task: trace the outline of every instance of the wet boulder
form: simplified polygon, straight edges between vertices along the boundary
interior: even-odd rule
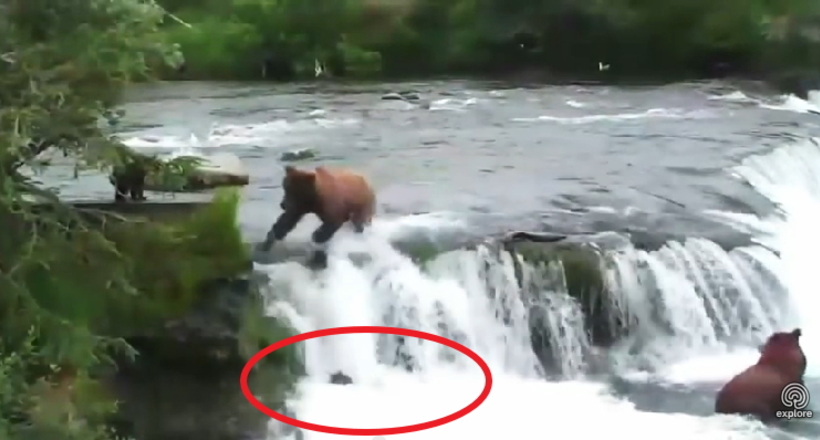
[[[203,162],[191,173],[187,187],[190,190],[194,190],[209,189],[226,186],[243,186],[249,184],[249,175],[238,156],[228,153],[220,153],[203,157]]]
[[[306,148],[283,152],[280,156],[280,160],[284,162],[290,162],[303,160],[312,159],[316,157],[316,153],[313,149]]]
[[[145,189],[155,191],[178,192],[193,192],[229,186],[244,186],[249,184],[249,176],[241,161],[236,155],[229,153],[219,153],[214,155],[204,156],[179,156],[172,159],[176,161],[189,159],[194,164],[190,170],[176,172],[167,170],[163,173],[149,173],[146,178]],[[181,178],[182,182],[175,182]]]
[[[617,308],[617,301],[606,282],[604,274],[608,263],[603,252],[593,244],[563,239],[551,242],[550,240],[560,238],[560,235],[540,235],[534,236],[536,240],[518,240],[505,242],[505,248],[520,258],[515,261],[516,275],[524,292],[540,292],[549,284],[553,286],[557,284],[565,287],[567,295],[579,304],[585,318],[585,325],[593,344],[601,346],[610,346],[624,335],[627,329]],[[529,265],[530,271],[524,271],[524,264]]]
[[[268,337],[260,334],[248,335],[243,333],[246,319],[262,320],[259,324],[264,325],[264,315],[250,317],[249,314],[258,312],[251,309],[262,307],[254,296],[258,295],[248,278],[211,281],[200,287],[202,293],[193,306],[184,315],[166,321],[160,326],[129,335],[126,339],[141,355],[160,365],[167,365],[174,368],[190,368],[199,371],[212,367],[218,368],[238,367],[244,365],[248,354],[252,354],[264,348]],[[242,339],[251,336],[259,340],[255,342]],[[276,333],[276,327],[271,327],[272,332]]]
[[[402,91],[396,92],[388,93],[382,96],[381,100],[394,100],[413,101],[417,101],[421,99],[420,95],[418,93],[411,91]]]
[[[118,357],[116,370],[106,374],[100,379],[119,404],[117,413],[111,422],[123,436],[137,440],[180,439],[264,438],[269,418],[250,405],[242,394],[237,380],[247,360],[261,349],[293,333],[285,324],[267,315],[262,290],[268,283],[267,276],[253,271],[248,248],[235,221],[240,197],[236,190],[219,190],[210,204],[151,203],[135,204],[109,204],[108,210],[120,215],[98,225],[121,253],[133,258],[131,281],[136,293],[103,308],[92,321],[100,333],[125,339],[136,351],[136,357]],[[255,396],[268,407],[277,408],[297,376],[303,373],[302,357],[296,350],[286,347],[267,356],[252,370],[248,383]],[[89,208],[96,216],[102,210]]]
[[[125,339],[140,353],[134,363],[122,363],[117,374],[110,379],[110,385],[120,403],[116,424],[130,427],[128,434],[137,440],[152,439],[264,438],[269,419],[248,403],[237,384],[237,379],[250,356],[267,346],[288,335],[288,331],[272,318],[265,316],[262,301],[251,279],[216,280],[203,287],[203,295],[189,312],[158,327],[129,335]],[[249,385],[259,400],[273,409],[282,403],[293,373],[287,361],[274,353],[261,362],[249,378]]]
[[[582,371],[595,374],[601,372],[602,357],[600,348],[612,345],[628,333],[628,324],[623,317],[616,298],[607,283],[605,273],[608,262],[605,255],[596,244],[573,237],[562,238],[561,234],[528,234],[517,234],[517,240],[504,240],[504,248],[513,254],[513,264],[516,277],[522,292],[524,303],[529,305],[528,316],[532,348],[547,376],[562,377]],[[568,347],[581,347],[581,353],[565,352]],[[551,310],[564,310],[560,319]]]
[[[504,237],[504,241],[509,243],[512,242],[522,242],[545,243],[553,243],[562,241],[568,238],[568,235],[563,234],[540,232],[516,231],[508,234]]]

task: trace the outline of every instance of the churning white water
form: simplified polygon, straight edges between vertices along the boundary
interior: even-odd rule
[[[802,345],[810,361],[807,372],[809,376],[820,376],[820,364],[810,362],[820,354],[820,326],[815,313],[820,305],[817,287],[817,248],[820,244],[820,158],[820,146],[817,139],[810,139],[780,148],[766,155],[750,157],[733,170],[736,176],[746,181],[779,207],[779,212],[771,218],[760,222],[748,217],[738,216],[738,220],[760,230],[760,241],[778,251],[780,255],[779,275],[789,292],[789,297],[794,303],[797,316],[791,317],[789,324],[800,325],[803,330]]]
[[[686,415],[639,412],[630,403],[608,395],[604,384],[579,380],[548,382],[538,378],[537,362],[530,346],[524,306],[514,280],[511,265],[497,264],[496,272],[481,280],[485,260],[481,252],[460,251],[440,257],[426,273],[374,237],[369,242],[372,260],[358,267],[342,256],[344,241],[337,242],[328,271],[315,275],[293,262],[269,267],[275,291],[287,293],[270,308],[285,315],[301,331],[348,325],[403,325],[460,339],[489,362],[495,378],[494,388],[484,405],[464,418],[432,430],[405,435],[410,438],[447,439],[482,436],[490,438],[540,438],[545,428],[591,436],[622,431],[634,438],[654,438],[662,434],[672,438],[766,438],[760,425],[739,418],[718,416],[704,418]],[[454,363],[437,344],[408,344],[420,371],[411,373],[379,362],[394,349],[381,346],[377,337],[366,335],[346,335],[312,340],[305,343],[309,377],[302,384],[290,407],[301,421],[351,428],[371,428],[399,426],[425,422],[453,413],[475,399],[483,387],[483,375],[466,357],[456,354]],[[354,385],[342,386],[327,384],[328,374],[340,370],[353,377]],[[334,438],[328,434],[304,432],[305,439]],[[398,316],[384,318],[391,308],[399,309]],[[503,310],[509,312],[509,325],[504,325]],[[438,327],[444,321],[450,332]],[[488,287],[493,290],[494,300],[489,297]]]
[[[390,246],[389,240],[400,220],[380,220],[364,238],[343,232],[333,242],[328,270],[314,273],[295,261],[259,267],[271,276],[271,313],[288,320],[299,332],[350,325],[383,325],[412,328],[454,339],[479,353],[491,367],[495,384],[485,404],[463,418],[441,427],[404,436],[422,439],[540,439],[547,435],[603,437],[617,434],[636,439],[772,439],[773,429],[742,417],[713,415],[710,408],[701,415],[646,411],[610,391],[607,383],[583,374],[590,346],[579,304],[567,295],[566,284],[559,275],[540,283],[518,283],[512,254],[488,246],[446,253],[420,267]],[[609,351],[606,360],[614,374],[633,382],[690,384],[725,381],[758,357],[754,347],[773,331],[802,326],[810,376],[818,374],[817,362],[813,363],[820,326],[810,318],[816,309],[814,244],[820,244],[820,148],[809,142],[784,147],[764,156],[749,158],[731,171],[781,207],[781,213],[769,220],[720,212],[721,217],[756,233],[761,244],[727,252],[708,240],[694,238],[649,252],[628,247],[603,253],[601,270],[612,294],[607,300],[614,317],[629,329],[628,336]],[[288,405],[298,419],[313,423],[351,428],[383,428],[421,423],[449,415],[477,398],[484,384],[482,372],[467,357],[439,345],[408,338],[402,346],[394,337],[374,335],[348,335],[309,340],[304,347],[308,374]],[[545,312],[552,354],[564,379],[548,381],[532,345],[532,315],[536,309]],[[328,377],[341,370],[355,381],[349,386],[329,385]],[[540,269],[524,264],[524,277],[543,277],[562,268]],[[272,421],[270,438],[292,438],[281,426]],[[302,435],[308,440],[339,437],[305,430]],[[435,221],[425,225],[435,231]]]

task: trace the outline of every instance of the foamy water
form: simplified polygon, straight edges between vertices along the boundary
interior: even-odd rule
[[[636,381],[658,381],[662,383],[675,384],[723,383],[750,365],[756,363],[760,353],[754,349],[730,349],[715,350],[711,353],[707,351],[689,359],[662,367],[656,374],[650,375],[644,372],[630,372],[624,375],[625,378]]]
[[[598,114],[579,116],[563,116],[543,115],[535,117],[526,117],[512,118],[516,122],[554,122],[564,124],[585,124],[603,122],[620,122],[650,119],[693,119],[697,118],[710,117],[709,112],[701,110],[693,111],[684,111],[680,109],[674,109],[656,108],[647,110],[640,112],[636,112],[605,114]]]
[[[447,439],[486,437],[500,439],[540,439],[548,432],[571,432],[573,436],[601,437],[618,434],[640,439],[660,438],[767,439],[773,434],[759,422],[734,416],[646,412],[611,394],[604,383],[580,379],[545,382],[531,347],[525,307],[509,266],[502,265],[485,274],[481,256],[465,251],[439,257],[423,270],[387,244],[391,238],[424,228],[434,235],[437,230],[470,227],[451,212],[390,219],[381,218],[364,238],[343,231],[331,247],[329,269],[316,274],[294,262],[259,267],[270,274],[275,298],[270,307],[271,313],[288,320],[301,332],[324,328],[354,325],[393,325],[442,334],[441,322],[489,363],[495,380],[491,395],[481,407],[458,421],[427,431],[405,434],[406,438]],[[718,340],[711,320],[702,309],[701,290],[714,279],[691,280],[675,272],[671,257],[691,265],[697,257],[721,266],[737,285],[747,313],[743,324],[734,317],[720,317],[723,330],[745,333],[753,341],[760,333],[802,326],[804,333],[803,345],[809,358],[808,376],[820,375],[814,358],[820,327],[810,316],[816,308],[814,246],[820,244],[820,148],[809,142],[782,147],[766,155],[749,158],[728,172],[746,181],[781,208],[781,215],[763,219],[734,213],[715,213],[726,221],[756,235],[762,246],[741,250],[731,257],[707,241],[673,245],[663,252],[621,258],[622,265],[642,259],[658,277],[659,289],[668,293],[668,321],[676,335],[645,343],[641,362],[649,362],[649,370],[625,363],[618,374],[630,381],[689,385],[724,382],[758,358],[754,346],[730,346]],[[416,372],[388,365],[396,346],[374,335],[349,335],[310,340],[304,344],[308,373],[288,405],[298,419],[319,424],[353,428],[377,428],[409,425],[440,418],[467,405],[479,395],[484,382],[480,370],[461,354],[445,355],[446,349],[433,343],[419,344],[411,342],[405,347],[415,359]],[[747,258],[772,270],[789,290],[785,305],[774,307],[752,286],[742,259]],[[693,115],[658,109],[639,114],[595,115],[578,118],[543,117],[528,119],[572,123],[630,120],[640,118],[679,118]],[[341,370],[355,381],[351,386],[328,385],[328,375]],[[718,99],[747,102],[753,99],[736,92]],[[305,431],[304,439],[315,440],[339,436]],[[271,423],[271,435],[278,438],[283,431],[276,421]],[[635,295],[647,286],[622,284]],[[493,294],[488,294],[487,277],[492,278]],[[509,314],[506,321],[500,318],[502,309]],[[635,306],[646,298],[634,296]],[[358,254],[355,264],[348,255]]]
[[[602,384],[583,381],[547,382],[537,377],[528,338],[520,338],[525,329],[505,326],[495,317],[496,306],[487,298],[473,272],[451,269],[445,276],[428,275],[389,248],[384,237],[372,236],[363,242],[347,234],[332,246],[331,266],[318,276],[294,263],[267,267],[275,289],[288,295],[271,305],[271,311],[292,321],[299,331],[350,325],[381,325],[385,301],[419,311],[414,327],[439,334],[426,314],[438,300],[452,315],[454,326],[467,334],[467,343],[489,362],[495,379],[494,388],[484,405],[459,421],[428,431],[406,435],[410,438],[445,439],[476,437],[528,439],[541,438],[547,422],[550,431],[563,429],[576,435],[599,436],[620,431],[634,438],[656,438],[660,435],[673,438],[756,439],[768,438],[759,423],[729,416],[696,417],[691,415],[638,412],[631,403],[609,396]],[[483,374],[464,357],[456,365],[441,359],[439,345],[429,344],[415,354],[420,357],[421,372],[410,373],[379,363],[377,338],[367,335],[348,335],[311,340],[306,342],[306,356],[310,377],[303,382],[290,406],[300,420],[339,427],[372,428],[410,425],[440,418],[461,408],[477,397],[483,386]],[[738,371],[728,363],[746,366],[751,356],[725,355],[674,366],[666,373],[672,381],[724,380]],[[352,377],[355,385],[341,386],[327,384],[327,375],[340,369]],[[374,260],[359,268],[344,257],[344,253],[369,251]],[[306,440],[332,438],[327,434],[304,432]],[[722,363],[720,371],[711,368]]]
[[[546,382],[538,376],[521,307],[511,307],[522,314],[509,327],[497,319],[498,302],[488,299],[484,286],[478,279],[478,267],[471,267],[466,253],[461,265],[441,264],[438,271],[424,272],[385,243],[388,237],[374,232],[365,241],[344,233],[331,248],[331,267],[317,275],[294,263],[266,267],[279,300],[271,305],[271,311],[293,322],[299,331],[350,325],[385,325],[383,315],[387,306],[404,307],[414,315],[402,324],[438,334],[432,312],[437,302],[450,314],[450,324],[466,335],[466,343],[490,363],[496,383],[486,403],[459,421],[428,431],[406,435],[413,438],[448,439],[484,435],[493,438],[540,439],[548,416],[549,429],[566,429],[578,435],[598,436],[620,431],[636,438],[665,437],[689,439],[695,436],[719,439],[768,439],[762,424],[737,417],[650,413],[638,410],[630,403],[607,394],[604,385],[585,381]],[[305,344],[309,375],[289,405],[300,420],[332,426],[370,428],[410,425],[442,417],[462,408],[479,395],[484,377],[466,358],[454,363],[441,357],[441,347],[429,343],[416,351],[421,371],[412,373],[380,363],[378,338],[367,335],[348,335],[309,341]],[[754,350],[707,353],[716,347],[706,347],[702,356],[664,367],[657,373],[670,382],[685,383],[726,380],[755,358]],[[351,376],[356,384],[347,386],[327,385],[327,375],[340,370]],[[370,254],[373,260],[357,266],[344,256],[349,252]],[[304,432],[306,439],[331,438],[327,434]],[[425,226],[435,229],[435,222],[428,216]],[[504,301],[521,301],[510,295]]]
[[[820,91],[808,91],[808,99],[805,100],[791,94],[783,95],[773,98],[752,97],[738,90],[732,92],[709,96],[708,99],[714,101],[720,101],[745,104],[752,104],[765,109],[805,114],[810,113],[820,114]]]
[[[819,355],[817,342],[820,338],[820,323],[816,322],[814,312],[819,304],[816,287],[816,247],[820,242],[820,231],[817,226],[820,222],[820,148],[814,139],[783,146],[765,155],[750,157],[728,171],[734,176],[747,182],[779,207],[780,212],[769,218],[761,218],[739,213],[713,213],[745,232],[755,233],[757,241],[780,254],[778,260],[769,260],[769,265],[788,289],[788,312],[773,330],[790,330],[799,326],[804,330],[801,344],[809,360],[806,377],[820,377],[820,364],[813,360]],[[635,372],[625,375],[632,380],[658,380],[671,383],[685,384],[706,382],[721,383],[757,360],[758,350],[738,348],[727,350],[713,347],[686,360],[665,366],[654,374]]]
[[[735,417],[718,416],[707,418],[675,414],[645,413],[636,411],[632,405],[608,395],[602,385],[589,382],[574,382],[552,383],[502,375],[485,403],[472,413],[452,423],[430,430],[402,435],[402,438],[437,440],[449,440],[471,436],[494,439],[534,439],[562,432],[596,439],[603,435],[622,435],[637,439],[657,439],[660,434],[665,438],[690,440],[694,438],[719,439],[768,439],[760,426]],[[350,386],[308,385],[302,388],[304,395],[295,408],[307,420],[320,420],[346,427],[389,427],[431,420],[453,411],[457,406],[454,397],[468,397],[476,394],[481,385],[480,377],[460,373],[428,379],[397,377],[381,388]],[[304,436],[310,439],[331,439],[339,436],[310,432]]]
[[[718,101],[738,102],[745,103],[754,103],[758,102],[757,100],[748,96],[741,91],[734,91],[729,93],[717,95],[709,96],[708,99]]]
[[[808,376],[820,376],[820,364],[810,361],[820,355],[820,325],[814,313],[820,305],[816,285],[816,250],[820,241],[820,147],[815,140],[800,142],[780,148],[764,156],[752,157],[734,169],[735,174],[748,182],[758,191],[780,207],[781,214],[765,221],[766,225],[761,240],[780,252],[781,262],[779,273],[789,290],[796,314],[788,325],[799,326],[804,330],[801,344],[810,360],[807,371]]]
[[[360,123],[359,119],[342,117],[330,118],[321,117],[326,113],[322,111],[315,111],[310,113],[306,119],[289,121],[281,119],[268,122],[249,124],[220,124],[212,127],[207,135],[202,138],[192,134],[186,137],[173,135],[155,136],[123,136],[123,143],[132,148],[171,148],[187,150],[193,150],[231,146],[250,146],[276,148],[288,145],[288,141],[294,136],[298,136],[317,130],[326,130],[350,128]]]
[[[800,342],[809,360],[806,378],[820,377],[820,365],[815,360],[819,354],[817,342],[820,338],[820,323],[816,322],[815,312],[819,303],[816,287],[816,247],[820,242],[820,231],[817,226],[820,222],[820,148],[814,139],[784,146],[764,155],[750,157],[729,171],[736,177],[747,182],[779,207],[780,212],[772,217],[761,219],[750,215],[734,213],[715,213],[746,232],[755,232],[760,243],[779,253],[779,260],[769,262],[771,266],[788,290],[789,313],[780,320],[777,330],[790,330],[799,326],[804,331]],[[713,347],[710,351],[696,355],[689,359],[662,367],[657,373],[634,372],[624,375],[632,381],[659,381],[680,384],[707,383],[722,383],[758,359],[758,351],[751,348],[717,349]]]
[[[782,98],[782,102],[778,103],[759,103],[760,107],[775,110],[789,111],[799,113],[820,113],[820,92],[816,91],[810,91],[808,94],[808,99],[804,100],[794,95],[787,95]]]
[[[286,148],[294,142],[319,131],[353,129],[361,125],[362,118],[339,114],[332,114],[323,109],[315,109],[296,119],[281,119],[249,124],[215,124],[205,136],[187,135],[123,135],[123,142],[130,147],[148,149],[154,148],[177,149],[186,151],[235,146],[250,146],[268,148]],[[623,123],[648,119],[698,119],[715,117],[708,109],[688,110],[677,108],[653,108],[641,111],[613,111],[605,113],[575,116],[567,115],[548,115],[512,117],[513,122],[549,122],[573,125],[610,122]],[[799,113],[820,113],[820,91],[810,91],[807,101],[792,95],[785,95],[772,99],[754,98],[738,90],[729,93],[707,96],[707,100],[755,104],[761,108]],[[475,97],[463,98],[444,98],[427,101],[427,110],[463,112],[479,107],[492,101]],[[563,104],[574,109],[593,108],[617,108],[621,104],[604,100],[592,102],[575,99],[566,99]],[[418,110],[419,104],[403,101],[383,101],[379,104],[391,106],[398,104],[402,110]],[[506,96],[503,91],[492,90],[487,93],[488,97],[499,98]]]
[[[438,212],[397,218],[380,217],[364,238],[344,231],[333,240],[329,269],[315,274],[296,261],[259,267],[272,277],[270,313],[287,320],[300,332],[350,325],[386,325],[414,328],[459,340],[482,356],[489,364],[496,382],[484,405],[462,419],[438,428],[404,436],[427,439],[482,438],[532,440],[559,433],[600,438],[617,434],[640,439],[771,439],[771,430],[757,422],[734,416],[701,416],[643,411],[627,400],[611,395],[605,383],[585,379],[578,367],[590,343],[577,319],[579,308],[559,292],[539,292],[550,299],[551,329],[561,329],[563,345],[557,346],[569,380],[546,382],[532,348],[527,312],[529,298],[522,298],[510,261],[489,261],[484,249],[443,254],[422,269],[390,246],[388,241],[425,232],[431,235],[472,227],[458,212]],[[731,171],[782,208],[782,215],[764,219],[731,213],[718,213],[727,222],[755,234],[761,244],[780,253],[779,257],[758,246],[729,255],[712,242],[694,239],[651,253],[634,250],[615,256],[624,307],[647,323],[657,313],[663,322],[638,328],[614,366],[615,373],[628,381],[686,385],[723,382],[758,358],[754,345],[764,332],[802,326],[810,376],[820,376],[818,364],[813,361],[820,324],[813,325],[815,246],[820,244],[820,151],[808,143],[779,148],[768,155],[749,158]],[[414,358],[416,371],[391,366],[397,347],[394,341],[372,335],[348,335],[309,340],[304,345],[308,374],[288,404],[299,420],[342,427],[374,428],[416,424],[445,416],[467,405],[479,395],[484,377],[468,358],[430,342],[421,345],[411,339],[403,349]],[[306,119],[215,126],[206,137],[131,137],[126,142],[133,147],[171,147],[187,152],[234,145],[285,149],[291,140],[318,131],[360,129],[361,120],[314,109]],[[569,124],[606,124],[713,117],[711,111],[671,108],[619,111],[579,116],[529,114],[512,121]],[[760,294],[759,280],[747,272],[746,258],[776,273],[789,290],[787,307]],[[709,99],[754,104],[764,108],[805,113],[818,107],[791,95],[764,102],[737,91]],[[480,107],[484,100],[445,98],[429,102],[429,109],[461,112]],[[355,381],[351,386],[328,385],[328,375],[341,370]],[[571,109],[608,107],[586,99],[562,101]],[[742,342],[732,346],[720,341],[720,331],[738,335]],[[299,227],[287,240],[308,241],[309,228]],[[288,438],[276,421],[271,422],[271,438]],[[305,440],[339,437],[304,431]],[[488,96],[501,98],[505,92],[493,91]],[[703,305],[713,300],[713,315]],[[650,300],[663,303],[649,308]],[[644,272],[656,277],[650,283]]]

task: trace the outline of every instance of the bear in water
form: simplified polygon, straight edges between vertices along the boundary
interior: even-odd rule
[[[266,239],[260,246],[260,250],[269,251],[275,241],[282,240],[298,223],[305,214],[314,213],[322,222],[321,226],[313,232],[312,239],[315,244],[320,247],[314,255],[313,263],[322,267],[326,265],[326,253],[321,249],[348,220],[359,234],[370,223],[374,214],[376,200],[374,192],[367,180],[361,175],[350,171],[339,169],[329,169],[321,166],[312,171],[298,169],[292,166],[286,166],[282,186],[285,194],[280,205],[284,212],[278,218],[268,233]]]
[[[715,407],[717,413],[751,415],[767,422],[775,420],[777,411],[786,411],[799,409],[786,404],[790,401],[781,397],[784,389],[791,384],[803,385],[803,377],[808,363],[798,341],[802,331],[798,328],[790,332],[780,332],[772,334],[761,348],[761,354],[758,362],[733,378],[718,392]]]

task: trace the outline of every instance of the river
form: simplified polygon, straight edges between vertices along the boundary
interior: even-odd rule
[[[129,145],[147,151],[227,151],[240,156],[251,175],[239,218],[248,241],[260,241],[279,211],[282,152],[310,148],[317,156],[300,164],[345,165],[368,174],[377,189],[380,210],[371,232],[360,238],[346,230],[335,237],[328,269],[317,275],[293,260],[257,265],[271,277],[270,311],[302,331],[347,325],[396,325],[442,334],[442,322],[490,364],[496,383],[484,405],[460,420],[435,429],[404,435],[416,439],[477,439],[603,438],[618,434],[631,439],[780,439],[819,438],[820,425],[809,420],[771,428],[742,417],[714,415],[714,394],[724,381],[757,359],[756,345],[773,331],[803,327],[809,390],[820,394],[820,324],[812,318],[817,309],[814,249],[820,242],[820,149],[811,136],[820,136],[815,105],[800,99],[757,92],[754,86],[715,82],[677,84],[659,87],[534,86],[464,81],[363,85],[258,85],[219,83],[156,84],[131,90],[122,136]],[[308,373],[288,405],[300,420],[345,427],[374,428],[420,423],[452,413],[475,399],[482,387],[482,374],[467,359],[441,357],[429,344],[404,347],[415,357],[415,371],[392,365],[386,340],[366,335],[314,339],[305,344]],[[583,317],[560,281],[526,292],[515,283],[510,259],[481,246],[444,253],[420,267],[388,243],[401,237],[486,237],[511,229],[613,235],[623,243],[605,254],[610,264],[603,275],[629,315],[640,317],[629,337],[605,351],[606,374],[591,374],[587,364],[591,343],[581,324]],[[533,300],[547,316],[560,373],[546,380],[531,343]],[[111,189],[103,176],[85,176],[78,182],[61,182],[64,197],[111,197]],[[403,90],[417,91],[427,105],[380,99],[383,94]],[[305,220],[285,241],[305,244],[317,221]],[[354,386],[327,385],[327,375],[340,369],[353,378]],[[271,421],[269,438],[294,438],[295,432]],[[297,436],[313,440],[334,436],[304,431]],[[368,254],[369,259],[349,259],[349,252]]]

